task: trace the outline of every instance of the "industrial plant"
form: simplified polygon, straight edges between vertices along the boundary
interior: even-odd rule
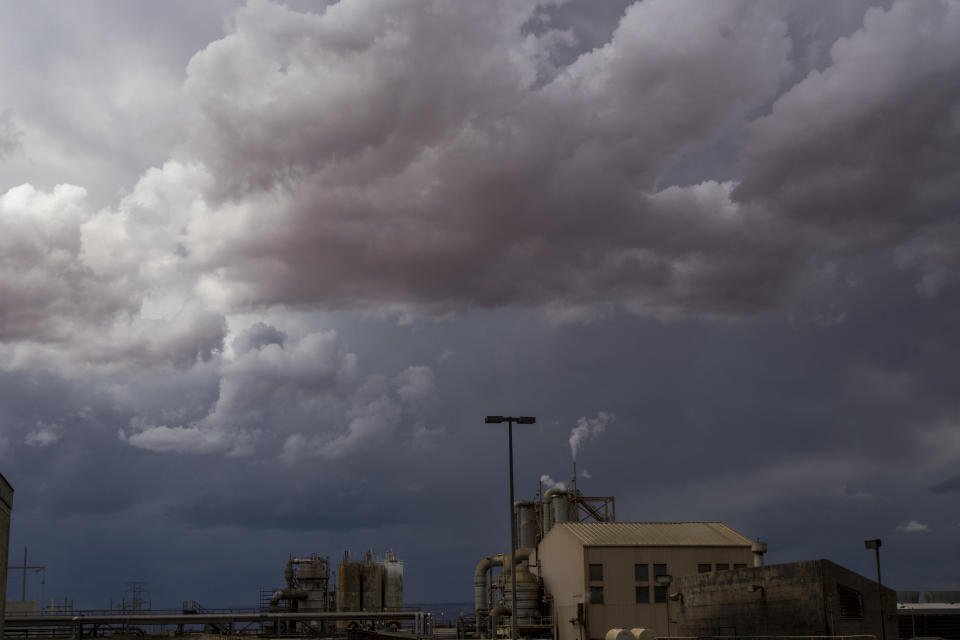
[[[574,483],[539,487],[532,500],[513,501],[511,548],[480,558],[473,573],[474,609],[445,628],[436,625],[429,612],[404,605],[403,564],[391,549],[379,556],[368,550],[357,557],[344,551],[335,570],[328,555],[291,555],[282,568],[283,586],[262,590],[258,608],[213,611],[188,601],[180,611],[152,611],[147,598],[134,598],[118,611],[89,611],[52,607],[48,610],[18,608],[0,617],[4,638],[172,636],[261,637],[340,637],[356,640],[442,638],[538,638],[558,640],[653,640],[659,638],[801,637],[892,640],[932,636],[960,640],[960,592],[929,592],[921,604],[918,592],[897,592],[825,559],[765,566],[766,543],[750,538],[720,522],[621,522],[616,519],[615,497],[583,495]],[[14,489],[0,475],[0,577],[6,585],[9,527]],[[865,543],[879,554],[879,539]]]

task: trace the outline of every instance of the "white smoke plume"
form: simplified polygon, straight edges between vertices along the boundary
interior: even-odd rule
[[[545,474],[540,476],[540,480],[541,484],[548,489],[554,487],[558,488],[562,490],[566,490],[567,485],[563,482],[558,482],[553,480],[551,476]]]
[[[569,439],[570,446],[573,459],[576,460],[578,452],[581,446],[585,441],[595,439],[604,432],[607,426],[616,420],[616,415],[611,412],[599,411],[595,418],[581,417],[577,420],[577,425],[571,432]]]

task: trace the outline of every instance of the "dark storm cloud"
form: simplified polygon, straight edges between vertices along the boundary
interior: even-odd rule
[[[381,304],[412,305],[429,312],[524,303],[562,307],[614,302],[645,313],[697,309],[724,313],[755,309],[775,302],[790,279],[796,260],[763,219],[730,206],[728,186],[708,182],[676,193],[653,194],[656,179],[677,153],[773,97],[788,67],[786,29],[775,8],[728,3],[690,12],[679,4],[647,3],[631,6],[605,46],[579,57],[542,86],[536,78],[562,37],[555,29],[523,34],[537,5],[512,3],[489,6],[338,4],[321,15],[306,16],[275,5],[255,3],[238,13],[232,33],[193,57],[185,89],[195,108],[187,154],[201,159],[215,177],[215,187],[205,191],[211,223],[195,217],[184,246],[224,267],[203,282],[234,303],[290,303],[340,307]],[[663,48],[649,30],[654,23],[661,38],[690,43],[685,49]],[[216,225],[218,244],[204,234],[206,225]]]
[[[815,234],[816,247],[823,252],[833,249],[865,250],[899,244],[920,230],[953,220],[960,195],[960,171],[955,160],[960,149],[960,53],[953,44],[960,29],[960,6],[947,2],[924,2],[917,4],[897,3],[888,11],[873,9],[865,14],[864,29],[832,45],[833,65],[802,80],[775,103],[772,114],[751,124],[743,182],[733,191],[736,202],[759,204],[783,215],[791,222]]]
[[[810,267],[820,257],[895,246],[949,216],[952,203],[956,53],[951,44],[957,5],[931,1],[915,12],[905,4],[869,11],[864,29],[833,45],[827,64],[813,50],[824,29],[804,34],[802,58],[793,59],[786,12],[777,4],[717,3],[691,11],[682,3],[648,2],[628,7],[607,43],[550,72],[549,82],[541,74],[572,36],[538,20],[536,4],[513,3],[476,8],[445,5],[371,5],[356,1],[307,15],[273,4],[253,3],[237,13],[230,34],[193,56],[185,88],[192,110],[189,141],[155,179],[201,204],[179,232],[185,263],[199,278],[198,290],[223,305],[288,304],[340,308],[399,306],[430,313],[518,304],[545,305],[559,318],[585,318],[612,304],[640,313],[736,315],[774,307],[818,277]],[[744,127],[751,112],[768,105],[801,60],[824,65],[777,98],[770,115],[750,124],[742,183],[704,181],[657,191],[658,180],[683,156],[722,132]],[[164,174],[210,174],[189,186]],[[925,265],[908,250],[900,263]],[[928,27],[932,37],[917,40],[911,34]],[[203,169],[181,163],[200,159]]]
[[[949,478],[931,487],[931,491],[935,493],[939,493],[960,492],[960,475]]]

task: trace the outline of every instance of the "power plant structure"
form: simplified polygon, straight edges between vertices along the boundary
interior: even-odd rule
[[[463,619],[458,626],[458,635],[485,638],[509,637],[511,630],[512,572],[516,573],[518,635],[527,638],[553,638],[557,640],[581,640],[606,637],[607,632],[632,630],[635,638],[650,636],[653,628],[658,636],[669,636],[672,627],[668,596],[673,576],[762,566],[766,544],[751,540],[720,522],[616,522],[615,497],[586,496],[573,485],[539,489],[534,500],[519,500],[513,505],[518,547],[513,558],[509,552],[489,556],[478,562],[474,574],[475,614],[473,624]]]
[[[615,522],[615,498],[585,496],[574,487],[554,486],[544,490],[538,489],[535,501],[520,500],[513,504],[518,544],[515,561],[508,553],[495,554],[482,559],[476,567],[474,576],[475,628],[478,637],[495,637],[500,626],[501,616],[509,616],[512,597],[512,571],[516,571],[518,626],[523,636],[530,637],[551,637],[554,625],[551,613],[551,600],[549,594],[544,592],[543,581],[536,566],[536,553],[538,544],[556,524],[586,521]],[[500,567],[500,572],[494,577],[492,569]]]
[[[403,564],[390,549],[381,560],[371,551],[365,552],[359,561],[352,560],[350,552],[346,551],[337,570],[336,589],[332,586],[330,558],[313,553],[307,557],[289,557],[284,572],[286,587],[273,591],[268,606],[268,612],[339,612],[399,612],[403,610]],[[298,622],[292,621],[287,624],[279,623],[277,631],[281,633],[296,633]],[[338,629],[358,628],[364,623],[354,620],[341,620],[337,624]],[[312,622],[309,629],[321,634],[330,630],[324,621]],[[400,620],[380,620],[381,625],[388,628],[400,628]]]
[[[360,639],[383,633],[405,632],[412,637],[421,637],[433,633],[430,613],[405,607],[403,603],[403,563],[389,550],[382,559],[367,550],[357,562],[346,552],[334,576],[329,557],[316,554],[289,557],[283,570],[285,586],[279,589],[261,590],[261,603],[258,609],[206,609],[194,601],[185,602],[182,610],[162,611],[144,609],[113,611],[46,611],[7,618],[6,638],[108,636],[164,636],[188,633],[216,634],[221,636],[254,635],[259,637],[320,636],[345,636]]]

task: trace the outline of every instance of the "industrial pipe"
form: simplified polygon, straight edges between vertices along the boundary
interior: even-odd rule
[[[488,609],[487,602],[487,572],[494,566],[504,566],[505,557],[504,554],[496,554],[485,558],[478,563],[475,570],[474,582],[475,594],[475,614],[478,627],[482,624],[482,620],[486,617]]]
[[[490,625],[491,625],[489,638],[496,638],[496,631],[499,624],[499,617],[505,614],[512,615],[510,607],[504,603],[493,608],[490,612]]]
[[[281,600],[305,600],[308,596],[308,592],[303,589],[297,589],[288,588],[280,590],[276,590],[273,594],[270,601],[270,611],[276,611],[279,609],[278,605]]]

